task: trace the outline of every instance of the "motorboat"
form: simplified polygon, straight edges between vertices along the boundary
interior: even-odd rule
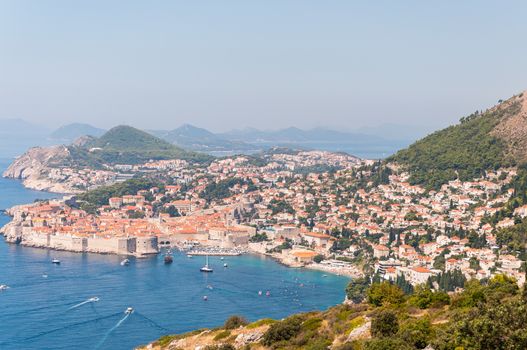
[[[58,259],[55,258],[51,260],[52,264],[59,265],[60,265],[61,261]]]
[[[229,264],[225,263],[222,265],[226,268],[229,266],[227,265]]]
[[[125,311],[124,313],[128,315],[132,314],[134,311],[135,310],[131,307],[128,307]]]
[[[130,264],[130,260],[129,259],[125,259],[121,261],[120,264],[122,266],[128,266]]]
[[[201,272],[209,273],[213,272],[213,269],[209,267],[208,256],[207,254],[206,258],[206,262],[205,266],[204,266],[201,268],[200,269]]]
[[[266,296],[270,296],[270,291],[267,291],[266,294]]]
[[[192,258],[193,256],[191,254],[187,254],[187,258]]]
[[[88,301],[91,302],[98,302],[100,299],[97,297],[91,297],[93,298],[89,298]]]
[[[205,296],[203,296],[203,300],[206,301],[208,300],[208,298],[205,294]]]
[[[173,262],[173,258],[172,255],[168,254],[167,253],[164,257],[164,263],[166,264],[170,264]]]
[[[4,284],[1,284],[0,287],[0,291],[3,291],[9,289],[10,287]]]

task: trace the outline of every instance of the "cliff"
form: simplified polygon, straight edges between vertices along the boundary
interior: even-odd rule
[[[23,185],[31,189],[61,193],[74,193],[79,192],[65,184],[53,181],[47,176],[51,168],[58,165],[70,156],[70,152],[66,146],[51,146],[49,147],[35,147],[30,149],[25,153],[14,161],[3,174],[4,177],[23,180]]]

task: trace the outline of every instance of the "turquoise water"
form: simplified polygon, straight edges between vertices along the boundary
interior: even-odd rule
[[[0,238],[0,284],[7,284],[12,288],[0,292],[0,349],[131,349],[135,346],[146,343],[168,333],[180,333],[198,328],[218,326],[231,314],[240,314],[251,320],[267,317],[281,318],[293,313],[325,308],[343,301],[346,278],[332,275],[324,278],[321,272],[287,268],[270,259],[254,256],[227,257],[229,267],[225,270],[219,258],[210,257],[210,262],[215,271],[211,274],[200,273],[199,268],[205,263],[201,257],[188,258],[182,254],[175,255],[173,265],[163,265],[162,255],[145,259],[131,259],[131,265],[124,267],[119,264],[123,257],[108,255],[68,253],[31,248],[7,244]],[[16,204],[31,202],[37,198],[48,198],[54,195],[24,189],[17,181],[0,179],[0,210]],[[127,318],[123,311],[130,306],[136,311]],[[49,262],[54,258],[61,259],[61,265],[55,266]],[[8,222],[9,218],[1,214],[0,225]],[[99,301],[80,304],[92,297],[98,297]],[[6,161],[0,161],[0,169],[6,167]],[[259,290],[265,293],[261,296],[257,295]],[[271,296],[264,296],[268,289]],[[207,301],[202,300],[204,295],[208,297]]]

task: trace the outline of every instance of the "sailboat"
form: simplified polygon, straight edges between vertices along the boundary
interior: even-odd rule
[[[208,259],[208,255],[206,255],[206,262],[205,266],[204,266],[201,268],[200,269],[201,272],[205,272],[210,273],[208,272],[213,272],[213,269],[209,267]]]

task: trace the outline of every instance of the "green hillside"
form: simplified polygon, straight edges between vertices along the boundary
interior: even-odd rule
[[[81,147],[70,147],[73,158],[90,166],[95,166],[98,164],[113,164],[117,163],[130,164],[135,164],[145,162],[149,160],[174,159],[182,159],[201,162],[211,160],[210,156],[195,152],[187,151],[149,134],[145,132],[132,127],[123,125],[115,127],[111,129],[99,138]]]
[[[165,336],[150,345],[149,349],[159,350],[172,349],[192,349],[200,347],[209,350],[253,349],[264,350],[282,349],[287,350],[397,350],[429,349],[442,350],[519,350],[527,348],[527,290],[519,287],[516,281],[504,275],[497,275],[486,281],[472,280],[466,283],[464,292],[451,294],[441,291],[434,291],[423,285],[406,295],[398,286],[385,282],[372,284],[360,297],[366,300],[362,303],[335,306],[325,311],[293,315],[280,321],[265,319],[248,324],[243,317],[235,316],[228,319],[223,326],[210,330],[197,330],[186,334]],[[357,290],[351,283],[347,293],[356,296]],[[243,336],[248,340],[242,347],[237,340]]]
[[[477,112],[460,120],[458,124],[436,132],[416,142],[407,148],[398,152],[387,160],[401,165],[411,173],[410,183],[419,184],[436,189],[448,181],[457,179],[464,180],[469,180],[482,175],[484,171],[514,165],[525,161],[523,155],[514,153],[513,149],[518,144],[518,140],[527,140],[527,134],[515,135],[513,141],[509,134],[495,132],[499,129],[513,128],[515,119],[522,111],[523,93],[510,99],[493,108],[482,113]]]

